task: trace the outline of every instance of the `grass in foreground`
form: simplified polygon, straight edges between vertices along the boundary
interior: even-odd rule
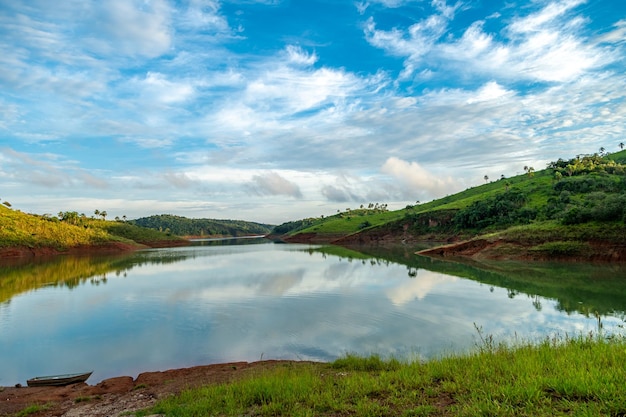
[[[547,339],[541,343],[516,346],[495,345],[488,340],[476,352],[463,356],[452,356],[423,363],[402,363],[396,360],[383,360],[376,356],[365,358],[348,356],[329,364],[288,364],[238,382],[195,389],[161,401],[153,408],[137,415],[142,416],[156,413],[171,416],[350,416],[619,416],[626,415],[626,344],[623,339],[608,340],[580,337],[563,341]]]

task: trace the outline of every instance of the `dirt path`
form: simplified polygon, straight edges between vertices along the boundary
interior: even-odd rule
[[[95,417],[112,417],[146,408],[155,404],[158,399],[180,392],[185,389],[216,383],[222,383],[245,377],[249,375],[289,363],[297,366],[306,362],[278,361],[261,361],[251,363],[241,362],[211,365],[157,372],[142,373],[135,379],[129,376],[106,379],[95,385],[83,383],[60,387],[0,387],[0,417],[12,416],[32,405],[45,405],[45,410],[29,415],[38,417],[49,416],[78,417],[88,416]]]

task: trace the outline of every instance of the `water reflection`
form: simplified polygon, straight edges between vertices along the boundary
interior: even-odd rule
[[[568,269],[567,265],[511,264],[468,264],[444,262],[416,256],[411,247],[353,249],[325,246],[279,245],[245,239],[246,244],[202,244],[180,248],[148,250],[122,256],[94,257],[61,257],[47,263],[1,267],[0,293],[5,304],[0,304],[0,357],[12,359],[0,362],[0,385],[10,385],[35,375],[95,369],[91,382],[118,375],[135,375],[139,372],[218,362],[275,358],[329,360],[348,352],[428,358],[446,351],[470,349],[476,341],[475,325],[498,338],[531,338],[601,329],[608,332],[619,329],[626,306],[624,270],[615,266],[579,265]]]

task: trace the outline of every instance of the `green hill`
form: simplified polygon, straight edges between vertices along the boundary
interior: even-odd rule
[[[67,212],[59,213],[59,217],[54,217],[23,213],[0,205],[0,249],[17,248],[36,250],[47,249],[54,251],[65,251],[73,248],[98,247],[116,245],[128,247],[141,245],[154,246],[159,246],[165,243],[173,245],[188,243],[184,239],[154,230],[139,227],[128,222],[114,221],[108,221],[86,217],[75,212]]]
[[[580,155],[573,159],[551,162],[545,170],[536,171],[531,167],[525,167],[525,174],[490,182],[444,198],[394,211],[363,209],[347,211],[325,218],[309,219],[286,223],[275,228],[273,233],[288,241],[330,241],[341,244],[366,243],[389,241],[413,241],[424,240],[455,241],[473,238],[492,241],[498,240],[513,241],[521,245],[532,245],[534,252],[524,252],[528,256],[579,256],[588,249],[585,242],[623,247],[626,241],[626,151],[606,155]],[[508,249],[512,254],[520,248],[514,246]]]
[[[235,237],[239,236],[260,235],[264,235],[269,233],[274,226],[270,225],[238,220],[192,219],[174,215],[164,214],[131,220],[130,222],[138,226],[175,234],[181,236],[207,237],[216,236],[230,236]]]

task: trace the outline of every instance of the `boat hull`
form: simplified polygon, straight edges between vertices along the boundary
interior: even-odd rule
[[[91,376],[92,372],[88,372],[84,373],[78,373],[61,375],[45,376],[37,377],[27,380],[28,387],[55,386],[63,386],[78,383],[84,382]]]

